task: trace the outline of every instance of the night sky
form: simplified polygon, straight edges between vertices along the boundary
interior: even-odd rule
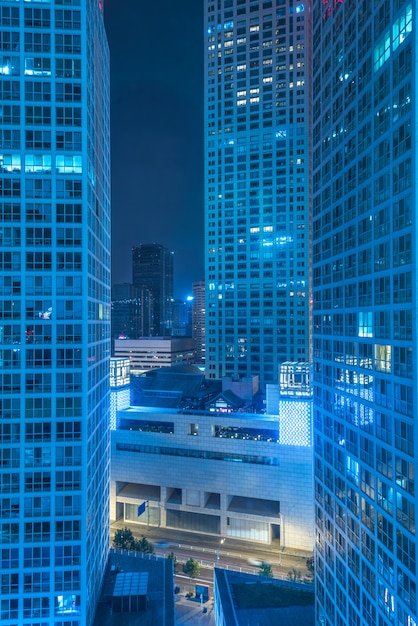
[[[131,248],[140,243],[159,243],[174,251],[174,296],[182,299],[191,294],[191,282],[203,279],[204,267],[203,235],[204,231],[203,156],[203,2],[199,0],[105,0],[105,20],[111,58],[112,224],[112,284],[132,281]]]

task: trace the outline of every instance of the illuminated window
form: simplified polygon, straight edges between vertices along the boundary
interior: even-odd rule
[[[374,359],[375,369],[378,371],[389,373],[391,372],[391,360],[392,358],[391,345],[379,344],[374,344]]]
[[[359,312],[359,320],[358,337],[373,337],[373,317],[371,312]]]

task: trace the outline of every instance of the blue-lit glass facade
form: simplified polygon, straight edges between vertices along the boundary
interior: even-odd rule
[[[280,364],[285,361],[310,361],[310,227],[310,88],[309,79],[310,13],[308,4],[278,1],[205,0],[205,198],[206,374],[209,378],[221,378],[226,375],[259,374],[262,388],[267,383],[277,383]]]
[[[110,277],[109,90],[108,49],[98,0],[1,1],[0,6],[0,311],[0,505],[2,585],[0,603],[0,624],[85,626],[92,623],[106,563],[109,541],[109,291]]]
[[[416,4],[404,0],[347,2],[314,2],[313,15],[313,295],[314,405],[316,496],[316,559],[317,623],[335,626],[380,624],[417,625],[416,571],[415,486],[417,420],[416,231],[416,56],[417,52]]]

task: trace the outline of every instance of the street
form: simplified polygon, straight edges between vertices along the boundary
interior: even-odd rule
[[[222,542],[216,537],[189,532],[179,531],[171,529],[150,527],[133,523],[119,521],[111,525],[111,543],[116,530],[120,528],[129,527],[137,539],[145,536],[154,546],[155,552],[158,556],[167,557],[171,552],[175,555],[177,562],[176,584],[180,587],[182,592],[191,590],[192,586],[190,579],[183,574],[181,566],[190,558],[197,560],[201,565],[201,571],[199,579],[206,583],[212,584],[214,566],[257,575],[260,567],[255,563],[265,561],[271,565],[274,577],[287,579],[288,572],[294,569],[301,574],[301,579],[310,579],[310,574],[306,564],[306,558],[313,555],[305,552],[282,551],[276,543],[270,546],[226,537]],[[161,542],[165,547],[155,546]]]

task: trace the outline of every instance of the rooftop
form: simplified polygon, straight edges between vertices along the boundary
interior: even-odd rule
[[[306,585],[274,579],[267,578],[219,569],[215,569],[214,573],[222,606],[225,623],[229,626],[246,626],[251,623],[260,626],[293,626],[298,623],[307,626],[315,626],[314,588]]]
[[[112,549],[110,552],[103,586],[101,599],[96,612],[94,626],[133,626],[139,623],[143,626],[174,626],[175,622],[173,569],[171,560],[140,553],[129,553]],[[130,595],[142,595],[146,592],[147,600],[147,606],[146,610],[127,612],[113,612],[112,607],[113,599],[119,595],[126,596],[126,592]]]

